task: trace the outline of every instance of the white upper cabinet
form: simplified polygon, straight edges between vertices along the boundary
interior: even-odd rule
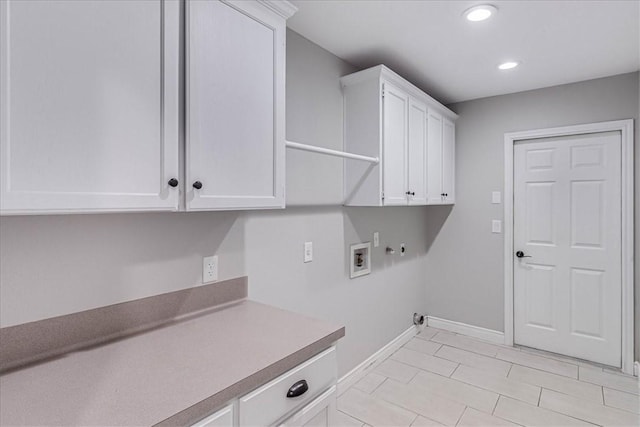
[[[383,87],[383,124],[382,128],[383,134],[383,186],[385,194],[384,205],[400,205],[407,204],[407,167],[406,163],[407,157],[409,98],[408,94],[388,83]]]
[[[106,1],[39,1],[1,0],[0,5],[0,209],[2,214],[95,212],[157,210],[177,210],[179,200],[178,177],[179,59],[179,3],[174,1],[150,0]]]
[[[187,1],[187,52],[186,147],[185,190],[186,210],[282,208],[285,203],[285,51],[286,20],[296,9],[286,2],[223,1]]]
[[[344,94],[345,150],[353,153],[380,158],[380,163],[376,165],[350,160],[345,163],[345,205],[357,206],[419,205],[453,203],[454,169],[454,121],[457,115],[384,66],[381,65],[346,76],[341,79]],[[443,195],[448,192],[449,200]]]

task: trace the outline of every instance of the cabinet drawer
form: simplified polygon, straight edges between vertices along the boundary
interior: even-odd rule
[[[271,425],[289,413],[301,408],[319,394],[335,384],[337,375],[336,354],[335,347],[330,348],[240,399],[239,404],[239,426],[264,426]],[[303,394],[297,397],[286,397],[291,386],[302,380],[306,380],[309,389]]]

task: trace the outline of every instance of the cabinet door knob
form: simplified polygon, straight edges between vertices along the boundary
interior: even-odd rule
[[[413,196],[415,196],[415,192],[413,192],[409,193]]]
[[[292,398],[300,396],[307,392],[309,388],[307,383],[306,380],[300,380],[292,385],[289,389],[287,393],[287,398]]]
[[[195,181],[193,184],[193,188],[194,188],[198,190],[202,188],[203,186],[203,184],[199,181]]]
[[[178,186],[179,182],[176,178],[172,178],[168,181],[168,185],[175,188],[176,187]]]

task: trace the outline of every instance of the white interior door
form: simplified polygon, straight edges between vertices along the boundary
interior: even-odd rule
[[[427,201],[427,184],[426,165],[427,159],[426,155],[427,145],[427,109],[426,105],[411,98],[409,109],[409,119],[408,156],[407,162],[408,170],[408,180],[409,204],[414,205],[424,205]]]
[[[383,159],[384,205],[407,205],[407,198],[406,150],[407,142],[408,112],[409,98],[406,93],[390,84],[385,83],[384,88],[383,121]]]
[[[619,367],[621,362],[621,136],[619,132],[601,133],[522,141],[514,146],[514,311],[514,343]]]

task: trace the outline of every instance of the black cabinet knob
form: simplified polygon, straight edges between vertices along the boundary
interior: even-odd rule
[[[292,385],[289,389],[287,393],[287,398],[292,398],[300,396],[307,392],[309,388],[307,383],[306,380],[300,380]]]
[[[176,187],[178,186],[179,182],[176,178],[172,178],[168,181],[168,185],[175,188]]]
[[[203,184],[199,181],[195,181],[193,184],[193,188],[194,188],[198,190],[202,188],[203,186]]]
[[[413,192],[409,193],[413,196],[415,196],[415,192]]]

